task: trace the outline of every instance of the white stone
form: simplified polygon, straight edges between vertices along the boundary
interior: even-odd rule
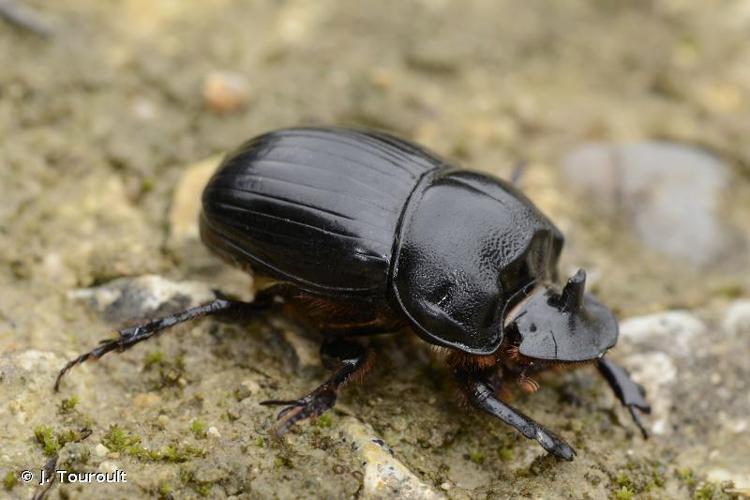
[[[214,299],[215,295],[208,284],[195,281],[172,281],[158,275],[144,275],[136,278],[123,278],[114,280],[98,287],[78,289],[68,293],[70,299],[86,302],[89,306],[101,313],[118,316],[126,316],[122,318],[116,317],[108,318],[114,321],[146,316],[158,310],[160,306],[176,297],[187,297],[190,301],[188,308]],[[119,310],[114,313],[108,309],[118,300]]]
[[[361,457],[365,461],[364,498],[373,499],[383,499],[398,498],[407,500],[412,499],[437,499],[445,497],[423,482],[399,460],[394,457],[391,449],[386,446],[381,439],[377,438],[372,428],[352,417],[345,417],[342,421],[342,430],[353,443],[352,447]]]
[[[649,247],[698,266],[713,264],[729,246],[728,229],[721,221],[719,210],[722,193],[730,181],[730,169],[726,164],[703,150],[685,145],[665,142],[645,141],[635,143],[617,144],[597,143],[583,145],[572,152],[563,160],[563,173],[569,183],[580,192],[593,199],[602,210],[629,223],[642,242]]]
[[[625,361],[626,365],[634,380],[644,386],[647,392],[648,400],[652,406],[652,412],[649,420],[651,424],[651,432],[656,435],[666,435],[671,432],[670,419],[670,409],[672,405],[672,387],[677,377],[677,369],[672,359],[665,352],[651,351],[629,356]]]
[[[101,443],[100,443],[96,445],[94,449],[94,453],[99,457],[106,457],[110,450],[105,446]]]
[[[246,388],[249,393],[253,395],[258,393],[261,389],[260,384],[256,381],[252,379],[246,379],[241,382],[242,386]]]
[[[715,482],[733,481],[736,490],[746,490],[750,489],[750,473],[747,469],[740,466],[740,470],[730,470],[723,468],[716,468],[710,469],[707,473],[708,480]]]
[[[222,436],[221,435],[218,430],[215,426],[210,426],[207,431],[207,436],[212,438],[214,439],[218,439]]]
[[[706,334],[707,330],[706,326],[700,319],[686,311],[675,310],[644,316],[629,318],[620,323],[620,339],[644,347],[660,350],[677,357],[687,357],[692,354],[691,341],[697,336]]]
[[[741,299],[733,302],[727,310],[722,323],[723,330],[728,334],[734,336],[746,335],[750,336],[750,299]]]
[[[121,469],[114,462],[110,461],[102,461],[99,465],[98,469],[100,472],[109,473],[113,473]]]

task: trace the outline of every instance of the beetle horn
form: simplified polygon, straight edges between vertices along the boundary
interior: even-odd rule
[[[579,269],[567,282],[562,292],[562,301],[563,307],[566,311],[573,312],[577,311],[582,306],[585,288],[586,274],[583,269]]]

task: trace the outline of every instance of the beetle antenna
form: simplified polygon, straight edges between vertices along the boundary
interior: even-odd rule
[[[562,303],[565,310],[571,312],[575,312],[582,306],[585,287],[586,275],[585,271],[583,269],[579,269],[568,281],[562,292]]]

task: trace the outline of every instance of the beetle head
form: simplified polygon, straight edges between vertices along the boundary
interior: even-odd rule
[[[505,321],[506,328],[514,327],[520,337],[519,353],[525,357],[547,361],[574,362],[591,360],[600,357],[609,349],[615,345],[618,335],[617,321],[610,310],[589,294],[585,293],[586,273],[581,269],[567,281],[562,290],[553,285],[538,287],[512,310]]]

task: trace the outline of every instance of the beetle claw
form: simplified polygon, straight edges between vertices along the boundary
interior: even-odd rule
[[[644,408],[639,407],[635,405],[628,405],[627,407],[630,414],[634,422],[641,432],[644,439],[649,439],[649,433],[643,424],[639,414],[636,410],[637,409],[647,414],[651,413],[650,412],[650,407]]]
[[[537,425],[535,439],[545,450],[554,455],[567,461],[572,461],[577,454],[573,448],[560,438],[543,427]]]
[[[316,418],[332,407],[337,399],[335,390],[327,384],[324,384],[307,395],[302,398],[295,400],[269,400],[263,401],[259,404],[267,406],[274,405],[288,405],[279,412],[276,417],[277,423],[272,432],[275,436],[280,438],[292,425],[301,420],[308,418]]]

